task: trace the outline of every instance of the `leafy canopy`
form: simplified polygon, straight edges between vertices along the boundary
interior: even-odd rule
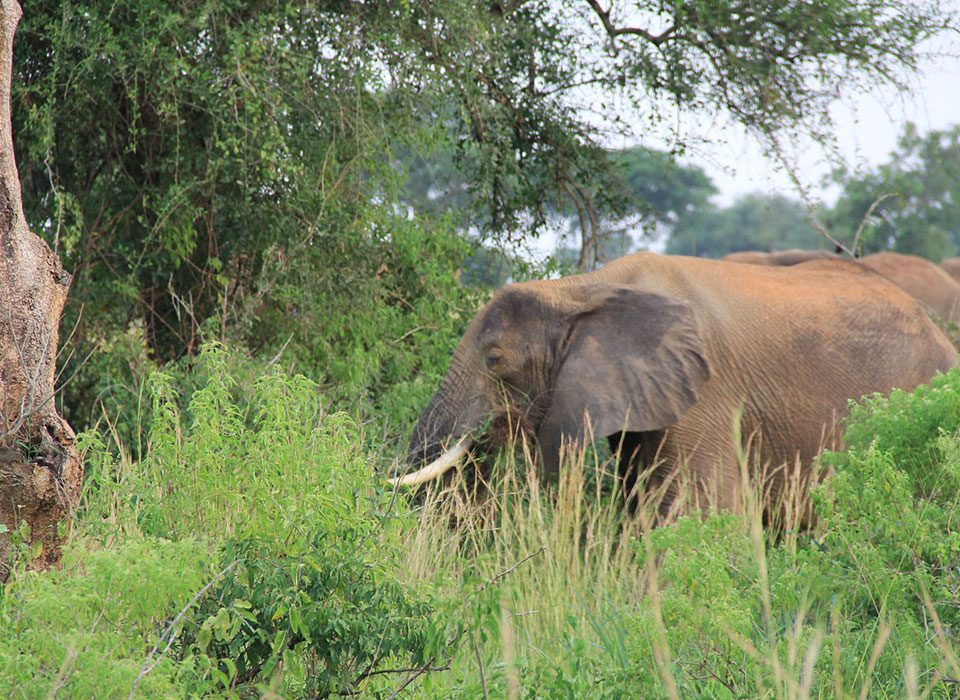
[[[66,314],[66,413],[79,427],[98,418],[100,400],[112,415],[137,405],[149,367],[194,354],[205,337],[234,339],[269,360],[281,353],[311,377],[380,410],[422,395],[408,385],[383,405],[378,396],[415,376],[435,374],[448,347],[432,347],[426,333],[457,335],[456,314],[470,305],[455,281],[468,250],[461,242],[465,230],[511,242],[537,234],[553,211],[574,214],[581,234],[578,266],[590,267],[603,251],[601,223],[645,208],[671,218],[710,189],[695,173],[669,176],[671,195],[626,175],[671,166],[670,159],[635,152],[615,155],[602,145],[613,135],[641,137],[675,110],[727,114],[761,134],[803,130],[825,137],[829,103],[839,91],[889,81],[916,66],[919,42],[955,21],[940,0],[818,0],[814,2],[640,1],[607,7],[599,2],[488,1],[282,3],[269,0],[178,2],[117,0],[52,0],[28,6],[15,45],[14,122],[27,216],[76,274]],[[407,175],[435,155],[459,173],[445,208],[412,212],[405,201]]]

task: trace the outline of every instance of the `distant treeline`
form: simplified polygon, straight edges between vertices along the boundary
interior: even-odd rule
[[[715,257],[746,250],[831,249],[835,246],[811,222],[812,216],[834,239],[849,247],[860,230],[857,246],[862,254],[889,249],[938,261],[960,253],[960,127],[920,134],[915,126],[908,124],[888,161],[862,173],[839,168],[830,177],[841,193],[833,206],[808,208],[800,199],[777,194],[751,193],[724,207],[714,203],[719,190],[701,167],[685,164],[670,153],[638,147],[608,153],[620,190],[617,207],[602,213],[599,261],[613,259],[637,247],[665,240],[666,253]],[[413,207],[427,212],[459,205],[464,183],[451,158],[437,157],[429,161],[417,158],[409,168],[405,195]],[[555,229],[562,234],[577,231],[577,212],[569,207],[551,211]],[[574,265],[579,257],[578,236],[564,236],[555,253],[559,261]],[[503,282],[503,276],[492,267],[481,278],[489,283]]]

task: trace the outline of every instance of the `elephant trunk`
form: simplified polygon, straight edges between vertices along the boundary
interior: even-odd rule
[[[455,465],[466,453],[473,440],[472,436],[481,426],[484,413],[483,403],[469,378],[477,374],[464,370],[456,358],[437,392],[419,417],[410,440],[406,461],[409,467],[416,467],[428,463],[417,471],[390,480],[392,484],[409,486],[416,485],[439,477]]]

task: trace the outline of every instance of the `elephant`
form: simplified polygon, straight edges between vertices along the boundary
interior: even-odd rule
[[[891,252],[881,252],[865,256],[859,260],[864,266],[885,277],[904,290],[942,319],[955,323],[960,323],[960,283],[953,279],[941,266],[921,257]]]
[[[474,317],[453,353],[446,376],[414,425],[405,467],[418,470],[393,478],[394,485],[414,486],[437,478],[457,464],[475,442],[503,440],[505,422],[519,426],[523,435],[534,438],[546,474],[559,470],[564,452],[605,436],[615,454],[625,494],[659,492],[663,494],[655,518],[709,506],[737,511],[741,503],[740,447],[749,442],[753,472],[795,463],[809,476],[811,461],[822,447],[838,447],[848,401],[869,393],[913,388],[956,364],[956,351],[912,298],[884,279],[846,261],[820,260],[793,267],[765,267],[691,257],[636,253],[614,261],[593,272],[556,279],[510,284],[500,290]],[[739,422],[740,446],[733,440]]]
[[[891,252],[879,252],[859,259],[860,264],[888,279],[912,296],[929,310],[944,320],[960,323],[960,281],[953,279],[946,269],[948,260],[939,267],[926,259],[915,256]],[[839,255],[825,251],[808,251],[793,249],[769,253],[757,251],[748,251],[727,255],[723,259],[728,261],[767,266],[790,266],[818,259],[843,259]],[[956,268],[960,275],[960,257]]]
[[[940,267],[945,271],[956,281],[960,284],[960,257],[952,257],[942,260],[940,263]]]
[[[776,266],[791,266],[812,260],[827,259],[840,259],[840,256],[835,253],[823,250],[788,249],[783,251],[766,252],[756,251],[747,251],[737,252],[726,255],[722,259],[728,261],[759,265]]]

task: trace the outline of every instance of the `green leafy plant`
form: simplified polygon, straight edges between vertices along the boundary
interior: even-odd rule
[[[291,376],[276,367],[249,383],[240,383],[233,374],[229,352],[214,343],[201,349],[186,397],[172,374],[156,372],[149,381],[152,422],[142,457],[135,463],[121,447],[90,432],[80,438],[95,476],[87,485],[65,569],[49,575],[18,570],[2,596],[6,634],[0,642],[0,687],[30,687],[41,698],[54,689],[70,697],[118,697],[134,690],[143,696],[233,694],[262,685],[282,694],[326,694],[397,682],[386,670],[427,665],[455,639],[461,626],[436,616],[441,601],[422,586],[411,586],[402,576],[398,529],[411,521],[402,501],[381,487],[358,424],[344,413],[326,413],[317,385],[302,376]]]

